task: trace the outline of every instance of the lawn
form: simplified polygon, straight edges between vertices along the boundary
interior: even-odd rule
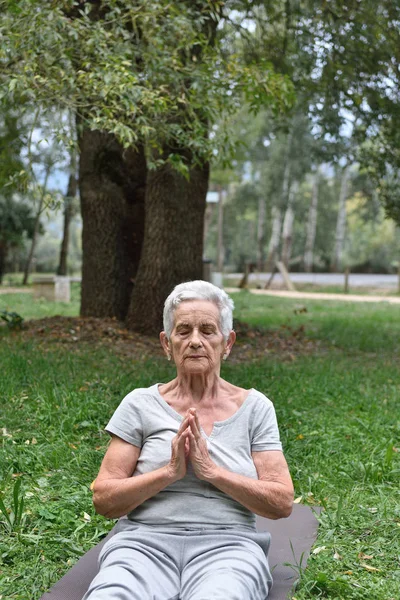
[[[398,306],[291,300],[254,296],[244,292],[234,296],[237,318],[259,328],[267,328],[284,339],[298,333],[314,342],[313,351],[281,355],[274,351],[255,361],[227,363],[222,376],[243,387],[255,387],[266,393],[275,403],[285,452],[294,480],[297,500],[312,505],[323,505],[318,538],[306,570],[294,564],[302,579],[293,596],[298,600],[314,598],[396,600],[400,597],[400,493],[399,489],[400,385],[398,374],[400,349],[400,316]],[[35,600],[113,525],[93,512],[90,489],[109,439],[102,428],[125,393],[136,387],[167,380],[174,375],[171,366],[162,359],[132,361],[114,351],[113,345],[59,344],[36,340],[4,328],[0,333],[1,382],[0,417],[0,487],[7,516],[0,513],[0,596],[16,600]],[[78,293],[69,307],[34,301],[23,294],[0,296],[0,309],[15,310],[27,319],[53,314],[77,315]]]

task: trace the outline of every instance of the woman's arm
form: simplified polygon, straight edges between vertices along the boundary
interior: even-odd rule
[[[165,466],[151,472],[132,477],[141,449],[113,435],[111,442],[102,462],[98,476],[95,481],[93,500],[96,512],[108,518],[116,518],[125,515],[169,485],[182,478],[186,473],[188,454],[188,446],[186,442],[188,435],[188,419],[185,419],[172,442],[171,460]]]
[[[265,451],[263,452],[253,452],[252,455],[258,474],[257,480],[232,472],[216,466],[206,480],[256,514],[272,519],[276,519],[291,516],[294,494],[293,485],[283,453],[279,451]]]
[[[200,433],[200,426],[194,410],[189,421],[190,431],[190,459],[197,477],[210,483],[233,498],[251,511],[261,516],[276,519],[291,515],[294,494],[293,485],[285,458],[281,451],[271,451],[253,452],[252,456],[258,475],[257,480],[230,471],[216,465],[210,458],[206,444]]]

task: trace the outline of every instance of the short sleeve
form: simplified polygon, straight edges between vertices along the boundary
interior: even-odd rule
[[[270,450],[282,450],[282,445],[280,441],[279,431],[274,407],[271,401],[261,393],[259,393],[259,399],[253,414],[253,423],[251,441],[251,451],[254,452]]]
[[[137,447],[141,448],[143,444],[143,430],[141,412],[140,394],[135,390],[127,395],[122,401],[116,410],[105,428],[108,433],[116,435],[125,441]]]

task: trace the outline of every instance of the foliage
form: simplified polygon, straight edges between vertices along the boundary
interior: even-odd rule
[[[12,247],[16,247],[21,244],[24,232],[29,236],[32,234],[34,221],[31,211],[31,208],[25,200],[17,197],[3,196],[0,195],[0,243]]]
[[[29,204],[24,200],[9,195],[3,196],[0,193],[0,283],[1,283],[6,262],[10,250],[17,250],[23,246],[25,241],[26,237],[32,237],[34,229],[34,219]]]
[[[75,2],[68,1],[44,3],[32,0],[4,1],[0,26],[4,49],[1,54],[4,93],[15,99],[28,98],[48,109],[55,105],[77,112],[80,122],[86,126],[115,134],[125,147],[146,143],[150,161],[154,166],[163,160],[163,148],[184,148],[199,159],[210,158],[214,152],[223,148],[229,152],[231,142],[227,129],[230,117],[245,99],[254,112],[266,103],[275,109],[284,108],[291,101],[291,85],[285,76],[277,74],[270,63],[260,56],[244,62],[242,47],[227,20],[222,18],[223,3],[207,1],[201,2],[143,2]],[[178,167],[182,158],[171,150],[168,159]],[[219,118],[219,126],[212,137],[208,137],[209,126]],[[227,35],[229,40],[222,49],[221,43]]]
[[[2,498],[0,496],[0,514],[3,518],[3,522],[0,522],[5,528],[8,534],[17,531],[23,527],[24,521],[26,516],[24,513],[24,499],[23,492],[21,492],[21,479],[16,479],[13,489],[12,496],[12,508],[8,510]]]
[[[6,322],[8,328],[11,329],[21,329],[23,325],[24,319],[19,314],[15,312],[10,312],[5,310],[1,310],[3,311],[0,311],[0,318],[4,321]]]
[[[354,196],[348,200],[347,205],[348,214],[347,225],[348,230],[345,257],[346,264],[358,272],[367,269],[371,272],[381,272],[390,271],[400,254],[400,243],[394,221],[385,219],[383,208],[378,204],[378,213],[374,218],[370,218],[366,213],[369,202],[359,191]]]

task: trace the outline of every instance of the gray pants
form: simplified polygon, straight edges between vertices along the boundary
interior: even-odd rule
[[[270,534],[226,529],[210,530],[183,530],[140,526],[125,520],[120,522],[118,531],[104,546],[99,558],[100,571],[82,600],[266,600],[272,584],[272,580],[267,561]]]

